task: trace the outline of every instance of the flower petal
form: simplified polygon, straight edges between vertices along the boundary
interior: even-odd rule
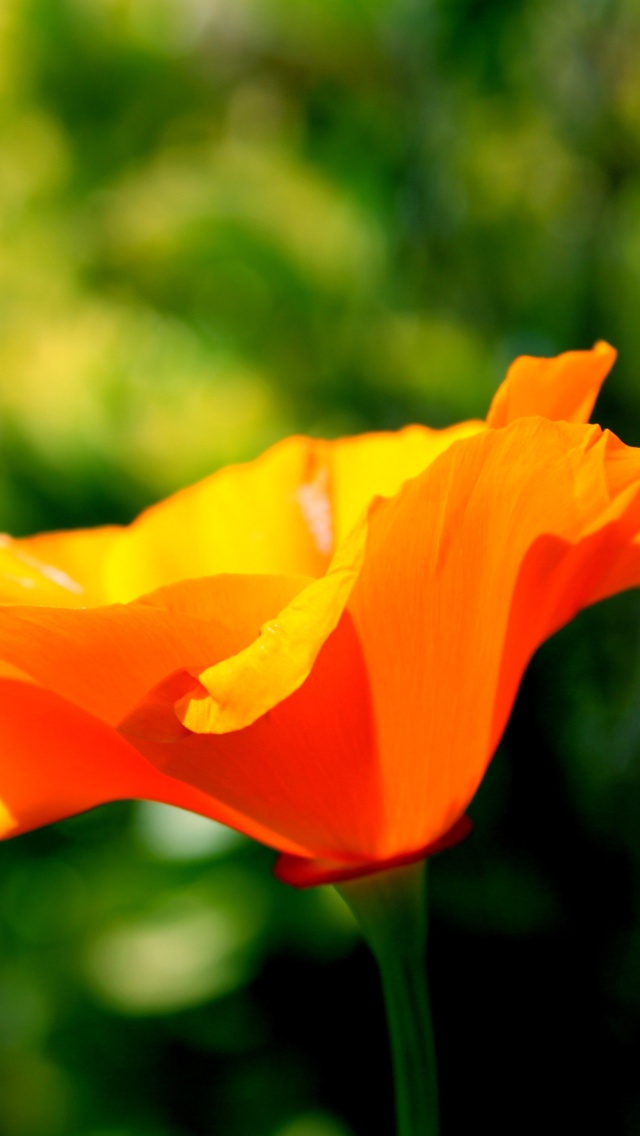
[[[102,574],[106,556],[123,531],[116,526],[84,530],[49,533],[21,539],[0,535],[0,603],[8,603],[68,607],[84,607],[107,601]]]
[[[128,798],[148,799],[175,805],[247,831],[257,839],[272,845],[275,841],[292,854],[303,854],[304,847],[278,837],[260,824],[245,821],[234,812],[197,789],[174,779],[148,762],[114,730],[50,692],[38,686],[0,677],[0,715],[2,739],[0,769],[0,837],[8,837],[86,810],[107,801]]]
[[[340,543],[376,496],[391,497],[397,493],[405,481],[424,471],[435,459],[455,442],[480,432],[486,428],[484,423],[471,420],[440,430],[418,425],[409,426],[396,432],[373,433],[339,439],[331,444],[330,452],[331,470],[330,480],[336,544]]]
[[[131,526],[48,533],[20,539],[0,535],[0,603],[84,608],[128,601],[181,580],[227,573],[301,573],[320,577],[328,566],[331,555],[376,495],[390,496],[454,442],[484,428],[481,422],[467,422],[441,431],[415,425],[400,431],[346,438],[331,442],[295,436],[277,444],[255,461],[229,467],[144,512]]]
[[[191,731],[203,734],[222,733],[243,728],[251,724],[300,687],[309,674],[321,648],[339,622],[363,561],[366,532],[366,516],[339,548],[326,575],[299,591],[287,605],[261,627],[260,634],[249,646],[200,672],[197,677],[203,689],[182,698],[176,705],[176,711],[183,724]]]
[[[196,787],[275,834],[266,842],[286,852],[295,841],[306,856],[357,864],[378,837],[382,813],[369,690],[361,649],[349,618],[344,616],[320,647],[311,674],[300,687],[248,727],[221,734],[192,734],[177,723],[174,706],[190,676],[178,673],[145,699],[139,708],[120,725],[123,735],[160,769]],[[250,825],[242,820],[238,826],[251,835]],[[275,655],[276,669],[282,660]]]
[[[309,582],[306,578],[263,576],[222,576],[207,580],[186,581],[161,590],[132,604],[81,610],[22,606],[0,608],[0,658],[65,698],[113,725],[119,722],[152,687],[179,668],[203,669],[242,650],[257,637],[261,623],[274,616]]]
[[[580,608],[600,597],[608,573],[627,556],[630,539],[640,530],[640,452],[626,450],[626,464],[620,462],[620,443],[598,429],[527,417],[500,431],[488,431],[450,449],[422,475],[407,484],[397,497],[372,511],[364,566],[352,592],[348,608],[362,644],[371,686],[387,814],[378,846],[371,849],[372,858],[384,858],[428,845],[451,827],[469,803],[497,743],[523,671],[535,647]]]
[[[494,428],[502,427],[521,417],[538,416],[578,423],[588,422],[600,388],[616,359],[616,350],[601,340],[589,351],[571,351],[552,358],[521,356],[515,360],[493,399],[487,418],[487,424]]]
[[[228,573],[299,573],[311,576],[322,575],[330,559],[331,539],[308,514],[303,487],[315,483],[319,458],[317,441],[294,436],[279,443],[253,462],[227,467],[147,510],[127,529],[113,549],[105,568],[111,600],[125,602],[165,585],[184,579]]]

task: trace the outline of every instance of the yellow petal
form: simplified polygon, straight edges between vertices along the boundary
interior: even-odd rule
[[[277,444],[254,462],[228,467],[197,484],[182,491],[144,512],[124,533],[110,553],[105,569],[110,599],[123,602],[182,579],[211,576],[223,573],[252,573],[322,575],[329,561],[332,546],[309,520],[304,504],[304,487],[313,482],[317,471],[317,442],[295,436]]]
[[[366,521],[364,517],[339,548],[326,575],[308,585],[260,629],[260,635],[244,650],[199,672],[197,676],[203,690],[184,697],[177,703],[176,711],[183,724],[197,734],[223,733],[248,726],[300,687],[308,675],[322,646],[339,622],[362,563],[366,537]]]
[[[331,486],[333,522],[336,543],[340,543],[376,496],[390,497],[396,494],[404,482],[422,472],[454,443],[484,430],[484,422],[467,421],[442,430],[430,429],[424,426],[413,425],[396,432],[373,433],[343,438],[331,443],[330,454],[331,470],[327,480]]]
[[[326,571],[334,550],[377,495],[390,496],[454,442],[485,428],[481,422],[467,422],[441,431],[415,425],[400,431],[326,441],[296,436],[279,443],[255,461],[226,468],[144,512],[131,526],[47,533],[20,540],[0,536],[0,603],[86,608],[131,600],[178,581],[227,573],[302,574],[319,577]]]
[[[102,574],[108,553],[118,539],[122,530],[117,527],[104,527],[95,529],[49,533],[21,539],[0,535],[0,603],[8,603],[68,607],[83,607],[106,602],[106,593]]]

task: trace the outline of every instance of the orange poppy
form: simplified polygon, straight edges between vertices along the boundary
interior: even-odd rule
[[[604,343],[589,351],[514,362],[486,418],[436,432],[420,426],[328,442],[293,436],[253,462],[225,469],[145,512],[132,525],[4,540],[0,548],[0,716],[3,732],[0,803],[2,833],[9,836],[119,797],[166,801],[225,822],[280,851],[279,877],[299,885],[349,878],[427,855],[463,835],[466,809],[500,739],[524,668],[536,647],[584,606],[640,582],[640,452],[586,421],[615,353]]]

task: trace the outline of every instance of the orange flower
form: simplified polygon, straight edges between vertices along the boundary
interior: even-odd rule
[[[584,606],[640,582],[640,452],[586,421],[615,352],[601,343],[590,352],[515,361],[484,422],[468,422],[437,432],[420,426],[328,442],[294,436],[251,463],[229,468],[140,515],[133,525],[5,540],[0,549],[0,717],[4,732],[0,793],[3,833],[10,836],[112,799],[134,796],[173,803],[230,824],[280,851],[279,876],[297,885],[346,878],[423,856],[462,835],[465,812],[499,740],[524,669],[536,647]]]

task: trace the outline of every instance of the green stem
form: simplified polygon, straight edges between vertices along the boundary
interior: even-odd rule
[[[437,1136],[439,1128],[436,1066],[426,974],[425,955],[427,926],[425,885],[426,861],[341,883],[338,890],[352,911],[376,959],[381,975],[390,1034],[396,1092],[397,1136]]]

